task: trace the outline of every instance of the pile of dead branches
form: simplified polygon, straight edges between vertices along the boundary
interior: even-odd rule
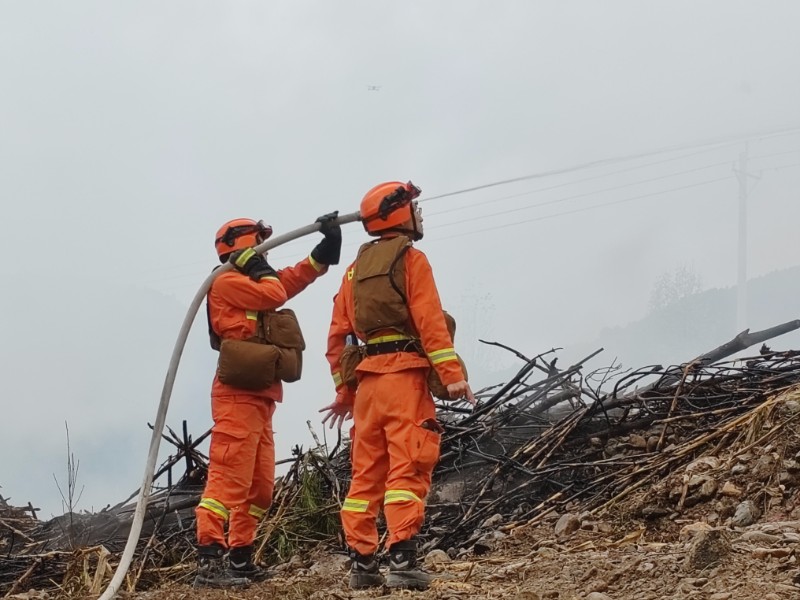
[[[800,352],[768,352],[744,360],[709,364],[698,361],[664,371],[656,366],[636,370],[620,378],[608,394],[586,384],[593,377],[565,379],[559,376],[531,385],[522,383],[488,400],[474,414],[450,424],[442,442],[443,452],[437,479],[439,493],[453,487],[457,502],[432,502],[434,511],[428,521],[429,547],[459,547],[481,535],[480,525],[491,516],[494,524],[505,523],[507,528],[538,521],[549,512],[580,511],[603,511],[641,487],[650,485],[692,461],[698,454],[736,442],[760,413],[787,396],[783,393],[800,385]],[[574,407],[553,425],[545,423],[546,407],[554,396],[568,397]],[[764,433],[764,438],[776,435],[800,415],[791,414]],[[639,389],[636,384],[646,379],[652,382]]]
[[[703,453],[741,440],[752,423],[786,397],[787,390],[800,390],[800,352],[773,352],[764,346],[754,357],[724,361],[732,354],[799,326],[796,321],[760,333],[743,333],[732,341],[685,364],[669,367],[652,366],[625,372],[615,365],[584,374],[584,365],[594,354],[566,369],[557,369],[552,351],[529,359],[515,350],[523,366],[508,382],[479,392],[479,405],[473,410],[461,403],[440,405],[440,419],[445,428],[424,530],[420,533],[426,549],[441,548],[458,552],[478,550],[478,543],[489,529],[509,529],[538,522],[551,512],[606,510],[632,493],[674,473]],[[311,451],[296,447],[287,473],[277,481],[272,509],[258,530],[257,559],[276,565],[322,542],[339,551],[343,547],[337,515],[349,484],[349,448],[345,442],[329,449],[318,441]],[[107,577],[126,538],[133,511],[132,496],[126,502],[71,525],[66,536],[63,525],[41,524],[19,531],[29,539],[14,543],[0,569],[0,594],[27,588],[94,589]],[[177,450],[156,474],[162,480],[149,502],[147,520],[127,585],[141,589],[169,581],[188,581],[194,569],[194,509],[202,492],[208,460],[197,448],[209,432],[193,441],[184,426],[183,436],[171,430],[165,437]],[[800,410],[770,423],[757,442],[777,435],[800,415]],[[182,477],[172,477],[176,468],[184,468]]]

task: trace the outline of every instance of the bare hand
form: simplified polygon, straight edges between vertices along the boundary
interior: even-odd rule
[[[467,400],[472,406],[476,406],[476,400],[471,388],[466,380],[462,380],[447,386],[447,391],[451,399],[455,400],[463,398]]]
[[[343,422],[352,418],[352,406],[336,402],[333,403],[319,410],[320,413],[328,411],[322,420],[323,425],[327,422],[329,422],[329,428],[332,429],[336,427],[341,430]]]

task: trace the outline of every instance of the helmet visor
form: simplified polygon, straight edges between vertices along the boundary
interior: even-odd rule
[[[272,228],[261,220],[256,223],[252,224],[229,227],[222,236],[215,240],[215,244],[223,243],[230,247],[233,247],[237,238],[243,235],[255,234],[258,245],[270,237],[272,233]]]

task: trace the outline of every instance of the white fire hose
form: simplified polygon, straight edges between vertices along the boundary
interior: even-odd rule
[[[167,411],[179,362],[190,330],[195,317],[211,286],[212,281],[220,274],[233,268],[231,264],[225,263],[208,276],[192,300],[176,340],[164,383],[152,434],[143,480],[139,492],[135,511],[129,535],[118,566],[108,586],[98,600],[111,600],[117,593],[129,569],[140,535],[145,515]],[[260,253],[320,230],[320,223],[315,223],[270,239],[256,246],[255,250]],[[361,220],[360,214],[356,212],[337,217],[335,222],[341,225]]]

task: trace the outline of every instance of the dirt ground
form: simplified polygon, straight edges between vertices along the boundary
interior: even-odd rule
[[[392,591],[387,588],[364,591],[350,591],[347,586],[346,556],[322,553],[286,567],[271,580],[239,591],[196,590],[188,585],[174,584],[160,590],[129,595],[136,600],[230,599],[253,600],[270,598],[301,599],[401,598],[438,599],[484,598],[534,600],[554,599],[623,600],[689,599],[706,600],[748,599],[773,600],[800,597],[800,570],[796,558],[800,535],[800,521],[773,520],[781,515],[771,515],[770,520],[736,531],[728,528],[710,529],[719,535],[722,551],[701,543],[708,530],[696,522],[684,524],[678,539],[671,542],[655,541],[664,534],[641,529],[624,532],[610,531],[609,524],[592,524],[594,530],[580,529],[565,539],[556,539],[552,523],[529,529],[521,528],[497,542],[494,549],[481,556],[471,556],[450,560],[440,551],[426,557],[427,568],[436,574],[437,579],[427,592]]]
[[[306,558],[294,557],[291,562],[278,568],[273,579],[238,591],[196,590],[184,583],[172,583],[160,590],[133,594],[134,600],[231,599],[251,600],[271,598],[320,600],[324,599],[379,598],[459,599],[472,598],[538,600],[552,599],[625,600],[689,599],[702,600],[780,600],[800,597],[800,430],[794,422],[776,439],[724,448],[697,456],[692,463],[649,486],[642,486],[598,516],[591,514],[551,514],[536,524],[514,526],[498,522],[487,529],[481,545],[468,550],[432,551],[425,556],[425,567],[438,578],[426,592],[376,590],[350,591],[347,585],[347,557],[321,549]],[[187,564],[185,573],[170,580],[191,582],[193,568]],[[800,403],[791,410],[800,415]]]

